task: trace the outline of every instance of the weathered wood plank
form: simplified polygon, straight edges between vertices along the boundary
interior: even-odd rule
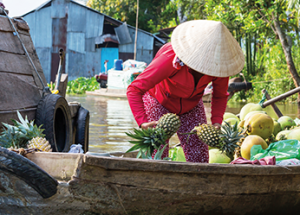
[[[11,32],[0,32],[1,37],[0,44],[0,51],[8,52],[13,53],[24,55],[25,53],[22,47],[21,43],[18,38],[17,36],[13,35],[13,33]]]
[[[1,98],[0,107],[0,111],[16,110],[21,109],[32,107],[36,107],[38,103],[41,98],[41,95],[39,90],[33,82],[33,76],[27,76],[14,74],[4,73],[0,73],[0,92]]]
[[[12,110],[10,111],[0,111],[0,122],[11,124],[13,124],[11,120],[11,119],[15,119],[17,120],[18,118],[16,110]],[[30,121],[35,119],[36,112],[36,108],[28,108],[24,109],[19,109],[19,111],[22,115],[23,117],[27,116],[28,120],[30,120]],[[0,126],[0,133],[2,128]]]
[[[29,31],[29,27],[25,21],[17,19],[10,18],[16,29],[17,30],[21,32],[27,32]],[[9,21],[7,17],[5,16],[0,16],[0,31],[11,32],[15,31],[14,30]]]
[[[1,58],[0,65],[0,72],[4,72],[11,73],[29,75],[33,75],[33,69],[31,65],[29,63],[28,58],[24,55],[20,55],[3,52],[0,52],[0,60]]]

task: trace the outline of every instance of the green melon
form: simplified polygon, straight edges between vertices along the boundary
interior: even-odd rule
[[[287,135],[287,139],[294,139],[300,141],[300,132],[299,127],[298,129],[294,129],[290,131]]]
[[[229,112],[225,112],[223,116],[223,120],[225,120],[229,118],[234,118],[238,120],[239,122],[239,118],[234,114]]]
[[[237,124],[238,126],[239,122],[239,119],[233,118],[228,118],[224,120],[223,119],[222,125],[225,125],[224,121],[225,123],[225,121],[231,125],[233,126],[233,125]]]
[[[279,134],[278,132],[275,138],[275,140],[280,141],[278,140],[287,139],[288,134],[293,130],[282,130],[284,131],[280,131]]]
[[[284,130],[284,129],[288,129],[293,126],[296,126],[296,124],[292,118],[288,116],[281,116],[278,120],[279,124],[281,125],[281,129]]]
[[[249,103],[245,105],[244,105],[240,111],[240,120],[244,120],[246,115],[252,111],[263,111],[263,108],[258,104],[253,103]]]
[[[279,122],[275,119],[273,119],[274,125],[273,135],[276,137],[277,134],[281,131],[281,127],[280,123],[277,123]]]
[[[221,150],[217,149],[210,149],[209,152],[209,163],[230,163],[231,161],[231,159],[227,156],[225,152],[223,154]]]

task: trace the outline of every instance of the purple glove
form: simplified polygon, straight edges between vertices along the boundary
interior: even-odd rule
[[[5,8],[4,4],[0,2],[0,7]]]

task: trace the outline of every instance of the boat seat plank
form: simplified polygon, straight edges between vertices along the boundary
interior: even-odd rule
[[[0,111],[16,110],[31,107],[36,107],[38,103],[41,98],[41,95],[38,89],[34,83],[33,77],[31,76],[20,75],[5,73],[0,73],[0,94],[1,96]],[[18,99],[12,99],[16,97]]]

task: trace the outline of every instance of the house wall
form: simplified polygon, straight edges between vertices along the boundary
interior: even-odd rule
[[[38,56],[42,67],[43,69],[46,80],[49,84],[50,80],[51,64],[52,40],[52,23],[51,14],[51,9],[52,8],[48,7],[37,12],[31,13],[25,16],[24,18],[27,22],[30,28],[30,33]]]
[[[63,71],[69,75],[69,81],[82,76],[87,77],[91,77],[101,72],[101,67],[103,67],[101,56],[101,48],[95,48],[95,38],[103,34],[104,20],[104,15],[96,12],[85,7],[68,0],[52,0],[51,5],[34,11],[24,16],[24,18],[28,23],[31,29],[30,32],[46,78],[47,82],[54,81],[57,72],[59,61],[59,57],[58,53],[60,48],[65,49],[65,61],[63,65]],[[150,63],[153,58],[153,51],[154,37],[140,30],[139,29],[137,43],[137,60]],[[133,42],[129,44],[119,45],[119,58],[124,57],[123,61],[133,58],[135,34],[135,27],[128,26],[131,38]]]
[[[137,39],[137,49],[136,60],[145,62],[148,64],[152,61],[153,57],[153,51],[154,37],[148,34],[147,34],[140,30],[138,30]],[[119,52],[120,58],[125,57],[123,58],[130,57],[122,60],[124,61],[128,59],[132,56],[132,60],[134,56],[134,50],[135,32],[135,28],[134,28],[130,26],[128,27],[129,33],[133,42],[128,44],[120,45],[119,46]]]

